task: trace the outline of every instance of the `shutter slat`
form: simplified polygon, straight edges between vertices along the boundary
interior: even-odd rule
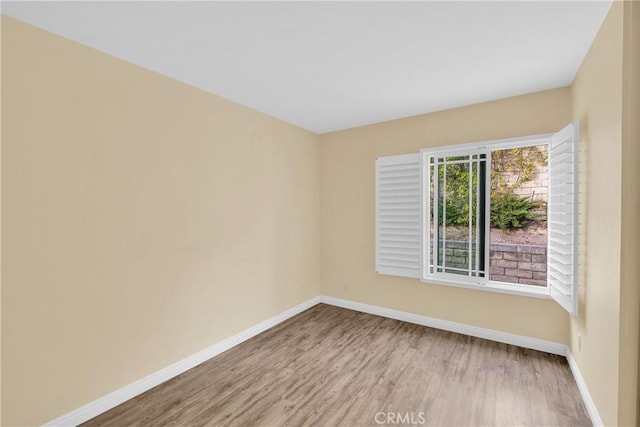
[[[380,241],[385,242],[412,242],[419,243],[420,239],[413,231],[405,235],[399,234],[404,230],[390,230],[389,234],[384,232],[380,234]]]
[[[380,165],[379,169],[382,173],[394,171],[392,172],[408,172],[415,173],[415,168],[419,162],[417,161],[405,162],[401,163],[386,165]],[[386,158],[401,157],[399,156],[391,156]]]
[[[552,245],[553,247],[549,249],[549,256],[556,255],[566,256],[570,256],[572,255],[570,246],[564,247],[563,245],[559,244],[555,243],[557,244]]]
[[[572,262],[573,258],[569,255],[563,254],[559,252],[549,251],[548,259],[554,258],[556,259],[555,263],[557,264],[564,263],[568,263]],[[551,271],[551,267],[549,267],[549,261],[547,261],[547,271]]]
[[[419,210],[414,206],[410,206],[407,204],[399,203],[395,205],[391,204],[380,206],[381,213],[397,212],[406,214],[411,213],[415,215],[419,215]]]
[[[549,236],[549,238],[551,238],[561,244],[566,244],[564,245],[571,246],[565,242],[567,241],[567,240],[572,238],[573,233],[569,231],[564,231],[556,229],[552,229],[554,230],[548,230]],[[550,229],[552,224],[548,224],[548,226]]]
[[[549,266],[548,270],[551,271],[555,271],[559,273],[568,279],[570,279],[572,275],[572,270],[570,265],[567,265],[561,262],[555,262],[550,265]],[[558,257],[555,261],[559,261]],[[572,257],[568,257],[566,258],[570,258]]]
[[[415,270],[419,270],[419,265],[412,261],[399,260],[399,259],[386,258],[381,256],[379,259],[380,263],[386,267],[401,268],[405,268],[411,271]],[[380,274],[386,274],[385,272]],[[413,277],[412,275],[407,277]]]
[[[388,240],[393,239],[397,237],[403,237],[408,238],[418,233],[419,231],[417,227],[397,226],[387,226],[383,228],[382,227],[380,235],[382,241],[382,239]]]
[[[553,273],[549,272],[548,275],[549,281],[553,280],[557,284],[553,286],[555,287],[554,288],[557,292],[566,297],[570,297],[571,295],[571,285],[563,282],[562,279],[557,276]]]
[[[419,225],[417,225],[409,223],[394,223],[390,224],[385,224],[381,225],[381,229],[395,230],[396,229],[400,230],[404,229],[411,230],[417,230],[419,229]]]
[[[559,157],[549,162],[550,167],[556,167],[565,164],[570,163],[572,157],[572,153],[570,152],[565,152],[561,153],[557,153],[555,154]]]
[[[563,182],[562,184],[558,184],[553,188],[554,194],[558,194],[573,195],[574,189],[574,187],[573,182]],[[562,177],[556,177],[559,181]],[[551,185],[550,187],[550,192],[551,190]]]
[[[407,256],[415,256],[418,254],[418,250],[410,251],[412,250],[397,250],[393,252],[383,252],[380,254],[382,258],[388,259],[392,259],[396,260],[405,261]]]
[[[573,204],[573,197],[572,195],[560,194],[549,194],[549,202],[553,204],[554,203],[569,203]]]
[[[405,217],[394,215],[395,216],[379,217],[379,226],[381,230],[387,228],[387,227],[394,228],[399,226],[403,228],[414,228],[420,226],[419,222],[413,218]]]
[[[571,227],[566,224],[567,219],[568,220],[567,216],[572,216],[570,215],[561,216],[559,215],[555,215],[552,217],[548,218],[547,224],[549,229],[553,224],[553,229],[548,231],[548,235],[554,237],[558,238],[562,238],[562,236],[569,236],[569,238],[573,235],[573,231]]]
[[[552,137],[549,152],[549,186],[548,225],[549,247],[547,272],[550,289],[550,294],[559,304],[573,315],[577,315],[577,275],[576,262],[577,240],[577,206],[578,187],[577,178],[577,146],[578,142],[577,129],[577,124],[573,123]]]
[[[412,172],[408,172],[410,173],[394,174],[386,174],[385,176],[385,180],[387,183],[408,182],[415,182],[415,179],[419,179],[419,175]]]
[[[396,171],[389,170],[385,171],[381,171],[380,176],[384,178],[390,180],[387,182],[392,182],[406,180],[410,180],[416,177],[415,171],[411,170],[405,171]]]
[[[392,239],[398,237],[412,238],[419,242],[419,236],[416,236],[415,232],[411,230],[393,229],[384,230],[381,230],[380,235],[381,240],[386,239]]]
[[[417,190],[419,186],[418,183],[417,183],[392,182],[394,183],[385,183],[380,185],[381,189],[386,190]]]
[[[412,245],[407,245],[401,244],[401,242],[397,243],[388,243],[388,245],[383,253],[400,253],[403,251],[405,251],[413,253],[412,251],[419,251],[419,245],[414,244]]]
[[[573,248],[571,244],[567,244],[565,239],[560,239],[550,236],[549,239],[549,243],[550,248],[556,249],[560,252],[564,253],[565,254],[572,254],[572,250]]]
[[[415,205],[417,201],[412,202],[408,202],[400,201],[401,202],[391,203],[388,202],[384,203],[380,203],[380,209],[383,210],[396,210],[415,209]]]
[[[382,196],[389,197],[410,196],[416,194],[418,190],[414,189],[413,190],[409,189],[405,190],[382,189],[379,189],[378,193]]]
[[[573,204],[565,203],[549,203],[548,205],[548,209],[549,211],[555,213],[553,214],[564,213],[568,213],[573,214],[574,210],[574,208]]]
[[[409,206],[414,207],[416,203],[419,203],[419,198],[410,196],[398,196],[396,197],[390,197],[385,200],[380,202],[379,205],[383,207],[386,206],[403,206],[404,203]]]
[[[401,220],[406,220],[411,219],[417,223],[420,218],[420,214],[415,212],[414,210],[408,210],[404,211],[399,209],[395,209],[393,210],[389,209],[380,213],[380,217],[383,221],[387,220],[388,221],[395,221],[396,219]]]
[[[555,164],[555,161],[554,163],[554,171],[556,171],[556,174],[573,173],[573,166],[571,163],[559,164]]]
[[[552,257],[556,258],[556,260],[562,263],[569,263],[573,262],[571,256],[565,253],[562,253],[556,250],[552,250],[554,251],[548,251],[550,252],[548,256],[549,258]]]
[[[386,259],[407,262],[413,262],[411,261],[407,261],[407,256],[413,256],[417,255],[417,250],[415,251],[399,251],[391,252],[385,251],[380,253],[381,258]]]
[[[420,273],[421,245],[421,168],[420,155],[416,153],[412,155],[381,157],[376,160],[376,271],[381,274],[418,278]]]

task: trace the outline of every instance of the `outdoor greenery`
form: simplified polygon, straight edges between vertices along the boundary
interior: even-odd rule
[[[472,210],[472,215],[475,221],[476,207],[475,203],[469,204],[469,173],[468,166],[464,164],[452,164],[447,166],[446,187],[447,192],[446,209],[446,225],[468,225],[469,213],[470,206]],[[476,189],[477,185],[478,173],[474,170],[472,178],[472,187]],[[439,186],[444,185],[444,168],[440,168],[439,173],[440,177]],[[442,223],[442,217],[445,211],[441,209],[439,213],[440,217],[439,223]],[[472,199],[475,195],[476,194],[472,194]]]
[[[529,220],[542,220],[545,216],[535,211],[543,207],[543,202],[533,202],[526,197],[522,197],[510,192],[505,192],[491,197],[491,209],[490,216],[491,226],[497,227],[503,230],[523,227]]]
[[[547,164],[547,153],[537,147],[526,147],[513,149],[493,151],[491,157],[491,210],[490,214],[491,226],[500,228],[504,230],[523,227],[528,221],[544,220],[546,216],[539,212],[545,208],[544,202],[535,202],[526,197],[517,195],[516,190],[534,178],[539,167]],[[469,204],[469,178],[470,173],[468,164],[448,164],[446,170],[446,225],[454,225],[467,226],[469,219],[469,209],[472,209],[472,221],[475,223],[476,203]],[[474,169],[471,177],[472,189],[477,188],[478,172]],[[439,168],[439,186],[444,186],[444,168]],[[444,213],[441,208],[439,222],[443,222]],[[474,191],[470,198],[475,199],[476,195]]]

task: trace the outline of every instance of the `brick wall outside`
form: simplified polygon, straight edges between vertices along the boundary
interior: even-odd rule
[[[519,188],[515,189],[515,193],[521,196],[529,198],[532,201],[540,201],[547,202],[548,196],[548,167],[545,165],[539,167],[537,173],[533,176],[532,181],[524,182]],[[518,178],[516,174],[504,174],[507,182],[511,184],[515,183]]]
[[[446,243],[445,256],[446,254],[446,266],[451,267],[464,269],[468,269],[468,242],[462,241],[451,241],[447,240]],[[476,250],[472,250],[472,258],[475,257]]]
[[[547,275],[546,271],[547,263],[547,250],[546,246],[512,244],[492,244],[490,247],[491,252],[490,257],[490,280],[541,286],[546,286],[547,282]]]
[[[490,280],[540,286],[546,286],[547,282],[546,268],[547,264],[547,246],[514,244],[490,244]],[[447,267],[468,269],[468,243],[461,241],[447,241],[445,250]],[[475,251],[472,251],[472,258],[475,258]]]

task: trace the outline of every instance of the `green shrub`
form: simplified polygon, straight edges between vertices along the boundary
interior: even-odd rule
[[[503,230],[511,228],[522,228],[528,221],[544,219],[544,215],[535,211],[544,207],[544,202],[532,202],[526,197],[522,197],[510,192],[505,192],[494,195],[491,199],[491,208],[490,217],[491,225],[499,228]]]

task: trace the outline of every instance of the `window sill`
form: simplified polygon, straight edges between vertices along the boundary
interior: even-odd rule
[[[422,283],[449,286],[469,289],[494,292],[544,299],[551,299],[548,286],[546,287],[527,285],[518,285],[499,282],[490,281],[485,284],[478,284],[463,282],[459,282],[429,278],[420,280]]]

